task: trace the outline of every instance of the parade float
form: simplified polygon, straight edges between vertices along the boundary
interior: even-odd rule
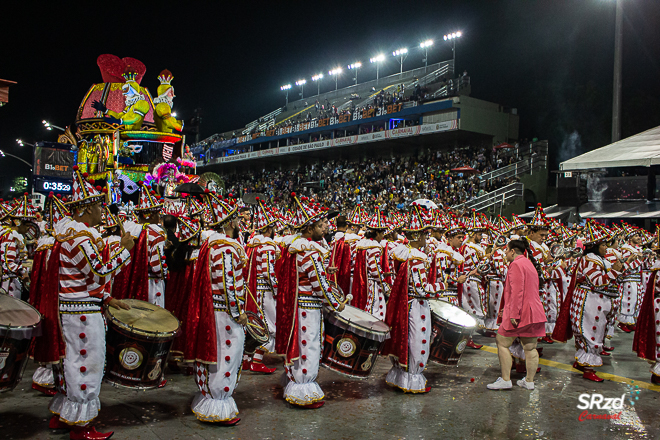
[[[172,83],[174,77],[169,70],[162,70],[158,76],[157,97],[153,98],[149,90],[141,85],[146,73],[146,65],[134,58],[122,58],[107,54],[98,57],[97,62],[103,82],[92,85],[83,98],[76,115],[75,121],[58,139],[59,143],[71,144],[77,153],[76,160],[78,167],[92,179],[99,183],[105,182],[111,189],[113,204],[132,199],[137,195],[139,181],[151,182],[155,190],[161,195],[170,196],[176,186],[182,183],[196,182],[200,179],[195,174],[195,161],[184,141],[183,122],[173,117],[172,108],[175,95]]]

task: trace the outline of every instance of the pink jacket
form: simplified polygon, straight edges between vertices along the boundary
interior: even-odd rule
[[[504,330],[513,330],[517,328],[512,325],[510,318],[518,320],[518,329],[536,323],[542,323],[546,322],[546,318],[543,306],[539,296],[539,284],[538,275],[533,265],[530,260],[520,254],[509,266],[507,276],[505,280],[503,297],[504,305],[502,320],[502,326]]]

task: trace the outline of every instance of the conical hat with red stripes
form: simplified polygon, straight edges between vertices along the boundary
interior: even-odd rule
[[[140,189],[140,195],[138,205],[134,210],[140,212],[144,212],[157,211],[163,208],[163,204],[161,199],[157,196],[155,191],[150,188],[143,182],[138,182]]]
[[[589,244],[593,244],[607,240],[610,238],[609,234],[599,225],[593,221],[589,220],[586,224],[583,231],[583,237],[582,241],[585,245]]]
[[[272,209],[265,206],[265,202],[260,197],[256,197],[255,200],[257,203],[254,214],[255,226],[255,231],[260,231],[270,226],[272,226],[278,221],[278,217],[276,213]]]
[[[23,196],[19,199],[15,210],[12,211],[10,215],[12,218],[21,219],[35,219],[37,212],[35,208],[32,204],[26,191]]]
[[[85,173],[81,173],[77,165],[73,166],[73,179],[71,200],[66,205],[75,207],[88,204],[92,204],[104,201],[107,197],[103,191],[105,190],[99,186],[95,187],[87,179],[89,174]]]
[[[312,199],[305,197],[298,199],[293,192],[292,194],[294,201],[294,228],[300,228],[312,224],[322,219],[328,215],[328,209],[323,207]]]
[[[352,210],[347,217],[347,223],[360,226],[364,224],[366,216],[364,211],[362,205],[358,204]]]
[[[104,206],[104,207],[102,219],[102,223],[104,226],[105,230],[116,228],[119,224],[119,222],[116,216],[111,213],[108,206]]]
[[[484,231],[487,229],[487,225],[483,221],[483,217],[480,215],[473,209],[472,212],[465,222],[465,226],[468,231],[475,232]]]
[[[377,207],[375,208],[372,216],[370,216],[365,225],[369,229],[380,230],[384,230],[388,229],[388,224],[387,215]]]
[[[525,229],[527,225],[524,220],[523,220],[515,214],[512,214],[512,218],[510,231],[520,229]]]
[[[55,224],[70,215],[68,208],[64,204],[61,199],[61,195],[55,195],[52,191],[47,198],[44,205],[43,216],[46,226],[46,231],[52,231]]]
[[[208,215],[205,221],[209,227],[220,225],[225,222],[237,213],[238,207],[233,199],[229,197],[231,194],[225,199],[215,193],[209,192],[205,192],[203,195]]]
[[[441,230],[447,230],[447,218],[440,209],[434,209],[432,212],[432,217],[430,222],[430,226],[434,229]]]
[[[537,206],[533,217],[528,224],[527,223],[528,228],[539,230],[540,229],[550,229],[550,225],[546,218],[546,215],[540,202]]]
[[[403,231],[410,232],[417,232],[425,230],[430,227],[429,222],[431,215],[429,211],[423,206],[416,203],[413,203],[410,210],[407,224],[403,227]]]
[[[451,236],[458,234],[467,232],[465,226],[456,215],[452,215],[449,219],[446,231],[444,235]]]
[[[500,234],[505,234],[509,232],[510,232],[513,227],[513,224],[506,219],[506,218],[501,215],[500,215],[494,220],[493,225],[494,229]]]
[[[201,230],[201,224],[197,218],[192,219],[184,216],[178,216],[177,219],[179,231],[179,241],[183,243],[188,241],[200,234]]]

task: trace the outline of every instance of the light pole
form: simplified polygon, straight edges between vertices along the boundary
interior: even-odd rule
[[[402,48],[395,51],[393,51],[393,56],[398,57],[399,57],[400,61],[400,74],[402,74],[403,70],[403,63],[405,59],[406,57],[407,59],[408,49],[406,48]]]
[[[319,74],[312,76],[312,80],[316,82],[317,82],[317,95],[320,95],[320,83],[324,76],[322,73],[319,73]]]
[[[452,43],[453,66],[453,68],[454,74],[456,70],[455,65],[456,54],[455,53],[456,43],[456,39],[461,37],[462,36],[462,32],[458,31],[459,32],[455,32],[447,34],[443,36],[443,39]]]
[[[292,87],[291,84],[287,84],[280,87],[281,90],[286,92],[286,105],[284,106],[288,106],[288,95],[289,91],[291,88]]]
[[[420,44],[420,48],[424,49],[425,51],[425,56],[424,60],[425,64],[425,70],[428,66],[428,48],[434,44],[433,40],[427,40],[421,43]]]
[[[619,141],[621,137],[621,122],[620,118],[621,106],[622,69],[622,28],[623,6],[623,0],[616,0],[615,35],[614,69],[613,100],[612,125],[612,143]]]
[[[370,62],[376,64],[377,72],[377,77],[376,79],[378,85],[379,77],[379,67],[381,62],[385,60],[385,58],[384,54],[380,54],[376,56],[371,58],[370,57]]]
[[[328,72],[329,74],[330,75],[335,77],[336,89],[335,89],[337,92],[338,88],[338,77],[342,72],[342,68],[338,67],[334,69],[333,69]]]
[[[358,80],[358,72],[362,65],[361,62],[358,62],[348,65],[348,69],[351,70],[355,70],[355,83],[357,86]]]
[[[301,87],[301,91],[300,95],[302,100],[304,97],[304,85],[306,84],[306,80],[304,79],[303,79],[296,81],[296,85]]]
[[[63,132],[65,132],[65,129],[63,128],[49,123],[45,120],[42,121],[42,122],[47,130],[52,130],[52,128],[58,129],[59,130]]]
[[[35,145],[27,142],[25,142],[20,139],[16,139],[16,141],[21,147],[25,145],[32,146],[30,147],[35,147]]]
[[[25,160],[15,155],[8,153],[3,152],[5,151],[0,150],[0,156],[3,157],[8,156],[16,159],[19,160],[29,166],[31,171],[32,171],[32,164],[31,164]],[[31,144],[27,144],[26,142],[26,145],[33,145]]]

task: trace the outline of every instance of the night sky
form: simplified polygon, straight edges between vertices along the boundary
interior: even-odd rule
[[[467,70],[472,79],[472,96],[519,109],[521,138],[549,139],[553,163],[610,143],[615,9],[615,0],[510,0],[380,2],[362,1],[343,2],[176,2],[177,8],[165,2],[83,2],[4,2],[2,10],[0,78],[19,82],[10,89],[10,103],[0,109],[0,149],[32,160],[28,147],[20,148],[15,141],[56,140],[56,131],[46,131],[40,122],[44,119],[62,127],[70,124],[87,89],[102,79],[95,58],[104,53],[137,58],[148,66],[143,84],[155,95],[158,73],[166,68],[173,72],[176,95],[174,107],[180,119],[191,119],[195,108],[203,109],[202,137],[237,128],[285,104],[280,86],[304,77],[311,83],[311,75],[361,60],[360,81],[375,79],[375,68],[368,59],[380,52],[389,55],[380,76],[398,72],[398,63],[390,52],[404,46],[411,50],[403,69],[423,67],[419,42],[431,38],[437,42],[429,53],[429,63],[451,59],[451,47],[441,40],[444,33],[460,30],[464,34],[457,44],[457,71]],[[625,0],[624,13],[622,138],[660,124],[660,0]],[[12,158],[2,158],[2,170],[24,175],[28,169]],[[352,84],[348,74],[339,83]],[[321,89],[334,88],[329,79]]]

